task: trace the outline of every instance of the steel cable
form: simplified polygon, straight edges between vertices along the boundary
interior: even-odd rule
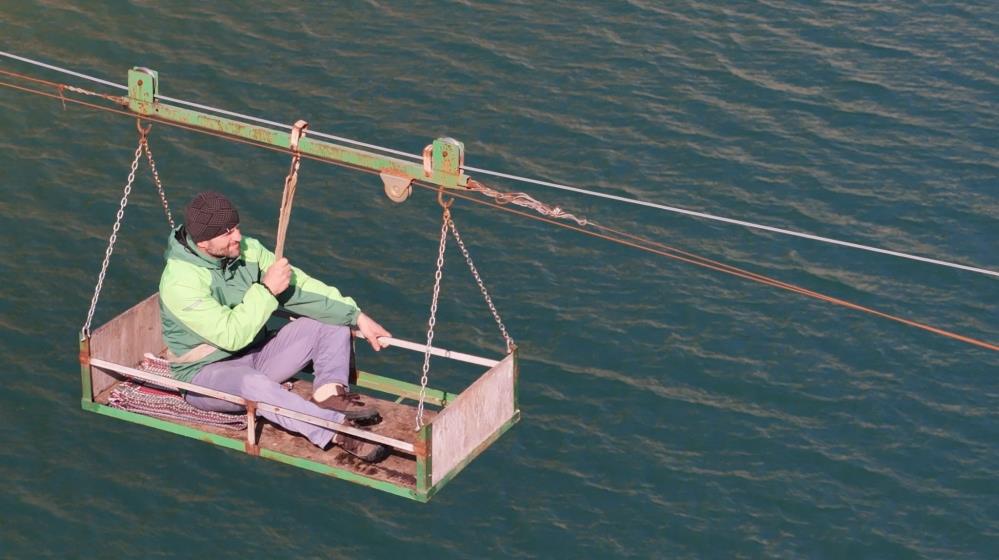
[[[615,195],[587,189],[469,166],[462,166],[463,170],[482,174],[619,202],[719,222],[855,249],[987,275],[999,278],[999,271],[877,247],[743,220]],[[190,107],[290,130],[290,125],[167,96],[158,96],[159,99]],[[347,138],[314,131],[310,135],[346,143],[412,159],[419,160],[422,156]],[[0,55],[117,88],[128,90],[125,86],[23,57],[0,50]]]
[[[619,238],[548,218],[537,216],[498,204],[477,199],[460,192],[452,192],[450,196],[502,210],[523,217],[547,223],[670,258],[726,273],[838,305],[865,312],[993,351],[999,351],[998,345],[879,311],[750,272],[712,261],[702,257],[689,257],[673,249],[656,248],[657,242],[629,234],[625,236],[634,239]],[[230,140],[282,153],[291,153],[286,149],[160,119],[153,116],[142,116],[145,120]],[[84,101],[0,81],[1,86],[66,101],[87,107],[135,118],[135,114],[129,111],[105,107]],[[305,158],[374,174],[374,171],[312,155],[302,154]],[[436,191],[438,187],[414,181],[415,185]],[[982,271],[988,274],[999,275],[990,271]]]

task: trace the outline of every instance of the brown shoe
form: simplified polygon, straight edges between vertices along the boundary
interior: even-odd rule
[[[345,386],[337,384],[333,386],[334,393],[321,400],[317,399],[317,393],[328,392],[330,391],[318,391],[313,394],[312,401],[322,408],[335,411],[344,415],[351,422],[362,425],[369,425],[376,424],[381,421],[381,417],[377,409],[366,403],[360,394],[350,392]]]
[[[333,438],[332,442],[348,453],[366,462],[375,463],[382,461],[390,454],[390,450],[388,446],[371,442],[342,433],[336,433]]]

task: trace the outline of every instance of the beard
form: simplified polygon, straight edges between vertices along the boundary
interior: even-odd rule
[[[221,248],[207,247],[203,249],[210,256],[217,258],[225,258],[234,259],[240,256],[240,243],[234,243]]]

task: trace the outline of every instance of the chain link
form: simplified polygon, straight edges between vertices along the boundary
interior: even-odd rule
[[[490,310],[497,324],[506,343],[507,353],[511,353],[515,345],[513,340],[510,336],[493,302],[479,273],[472,260],[468,250],[462,240],[453,221],[449,219],[448,222],[450,230],[456,241],[461,251]]]
[[[443,211],[439,252],[436,265],[435,280],[431,305],[424,362],[422,370],[421,387],[416,416],[416,428],[417,432],[423,426],[424,406],[428,381],[431,352],[431,346],[434,336],[434,330],[444,263],[448,226],[451,222],[449,207],[445,207]]]
[[[155,184],[157,188],[166,217],[170,225],[171,231],[176,227],[172,217],[168,201],[158,173],[148,141],[147,137],[143,135],[140,141],[147,157]]]
[[[144,134],[142,134],[135,152],[134,157],[117,214],[103,262],[85,323],[81,330],[81,339],[90,338],[90,329],[98,300],[100,295],[119,230],[124,217],[124,213],[132,187],[140,158],[143,152],[143,146],[146,140]]]

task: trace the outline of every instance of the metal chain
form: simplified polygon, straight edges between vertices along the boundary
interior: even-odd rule
[[[110,260],[124,214],[135,177],[139,161],[143,151],[143,145],[145,141],[145,133],[140,136],[139,144],[135,151],[134,157],[117,214],[100,272],[86,320],[81,330],[81,339],[90,338],[90,329],[97,304],[109,264]]]
[[[431,346],[434,336],[434,330],[444,263],[448,226],[451,222],[449,207],[445,207],[443,213],[438,257],[436,265],[435,280],[431,305],[424,362],[422,370],[421,387],[416,416],[416,431],[420,430],[423,425],[424,405],[427,387],[431,353]]]
[[[175,229],[175,226],[167,199],[149,145],[147,137],[145,133],[140,140],[151,168],[153,178],[159,194],[166,217],[170,225],[171,230]]]
[[[508,353],[512,352],[515,345],[513,340],[509,334],[495,306],[477,269],[474,264],[468,251],[459,234],[453,221],[449,219],[448,221],[452,235],[453,235],[462,253],[494,318],[506,343]]]

